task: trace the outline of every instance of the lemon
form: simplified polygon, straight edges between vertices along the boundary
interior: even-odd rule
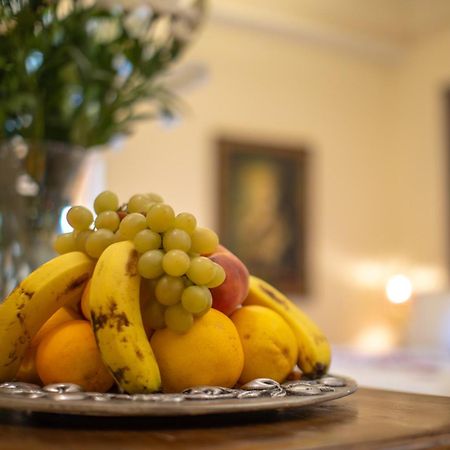
[[[294,367],[298,356],[298,348],[295,336],[289,326],[281,316],[272,310],[261,306],[254,305],[243,307],[235,311],[230,317],[236,327],[240,337],[244,353],[244,367],[239,380],[242,385],[256,378],[271,378],[279,382],[283,382]]]
[[[163,388],[164,392],[179,392],[189,387],[204,385],[213,385],[227,387],[233,387],[239,378],[244,364],[244,359],[242,347],[237,330],[230,319],[218,310],[212,309],[208,313],[195,320],[194,325],[186,332],[181,334],[166,328],[155,331],[151,339],[151,346],[153,350],[160,370]]]

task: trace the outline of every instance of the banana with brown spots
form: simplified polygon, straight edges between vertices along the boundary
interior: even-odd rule
[[[104,362],[111,372],[121,389],[128,393],[145,393],[157,391],[161,388],[161,381],[159,369],[144,328],[141,315],[139,294],[140,286],[140,276],[137,269],[138,254],[131,241],[123,241],[111,245],[104,251],[98,260],[91,282],[89,298],[91,321],[98,345]]]
[[[56,257],[36,269],[19,284],[0,305],[0,382],[12,380],[16,374],[28,347],[33,337],[41,327],[59,308],[74,304],[80,300],[85,285],[92,273],[95,265],[94,261],[81,252],[70,252]]]
[[[271,309],[281,315],[289,325],[294,333],[298,344],[299,350],[298,364],[304,375],[310,378],[316,378],[321,376],[327,372],[331,361],[331,349],[327,338],[319,328],[300,308],[274,287],[265,281],[254,276],[250,276],[249,293],[243,304],[244,306],[249,305],[260,305]]]

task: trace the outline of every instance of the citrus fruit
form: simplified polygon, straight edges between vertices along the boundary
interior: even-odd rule
[[[32,339],[31,343],[31,347],[37,347],[42,340],[46,333],[56,327],[63,323],[74,320],[81,319],[81,317],[79,313],[69,307],[61,307],[46,321]]]
[[[241,373],[244,362],[242,347],[235,327],[229,318],[219,311],[212,309],[194,321],[193,325],[186,333],[178,333],[166,328],[154,332],[151,339],[151,345],[158,363],[161,375],[164,392],[179,392],[186,388],[202,385],[213,385],[227,387],[234,387]]]
[[[239,382],[243,384],[257,378],[270,378],[280,382],[284,381],[295,365],[298,355],[298,346],[292,330],[282,317],[270,309],[257,305],[242,307],[234,312],[230,317],[234,324],[240,337],[244,353],[244,367]]]
[[[81,318],[81,316],[74,310],[69,307],[62,307],[55,312],[42,326],[32,339],[30,346],[25,353],[24,358],[15,377],[16,380],[24,382],[40,384],[40,380],[36,369],[35,358],[38,346],[47,332],[48,332],[59,325],[63,323]]]
[[[113,384],[113,379],[102,361],[90,323],[84,320],[74,320],[62,324],[47,332],[38,346],[35,360],[38,375],[44,384],[65,382],[78,384],[86,391],[106,392]]]

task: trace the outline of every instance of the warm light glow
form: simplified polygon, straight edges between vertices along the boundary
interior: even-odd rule
[[[414,286],[414,292],[417,294],[427,294],[439,292],[446,289],[446,272],[443,267],[428,265],[426,265],[412,267],[409,272],[410,278]]]
[[[347,272],[351,274],[353,282],[357,282],[361,286],[365,288],[369,288],[376,289],[381,285],[386,278],[386,264],[382,262],[374,261],[363,260],[359,260],[359,261],[350,265],[350,270]]]
[[[399,304],[408,301],[411,297],[413,289],[412,288],[412,284],[409,278],[404,275],[399,274],[391,277],[388,281],[386,285],[386,294],[388,298],[392,303]]]
[[[364,329],[359,335],[356,340],[356,347],[367,354],[383,354],[389,352],[394,347],[395,341],[395,337],[392,330],[388,325],[382,323]]]

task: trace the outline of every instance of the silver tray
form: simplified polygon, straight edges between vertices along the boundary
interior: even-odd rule
[[[0,384],[0,410],[92,416],[192,416],[282,410],[318,404],[346,396],[356,391],[357,385],[355,381],[348,377],[329,375],[316,380],[304,380],[290,381],[280,384],[270,379],[256,379],[237,389],[231,389],[213,386],[205,386],[187,389],[179,394],[138,394],[132,395],[116,393],[108,393],[84,392],[79,386],[66,383],[50,385],[44,387],[20,382],[9,382]]]

